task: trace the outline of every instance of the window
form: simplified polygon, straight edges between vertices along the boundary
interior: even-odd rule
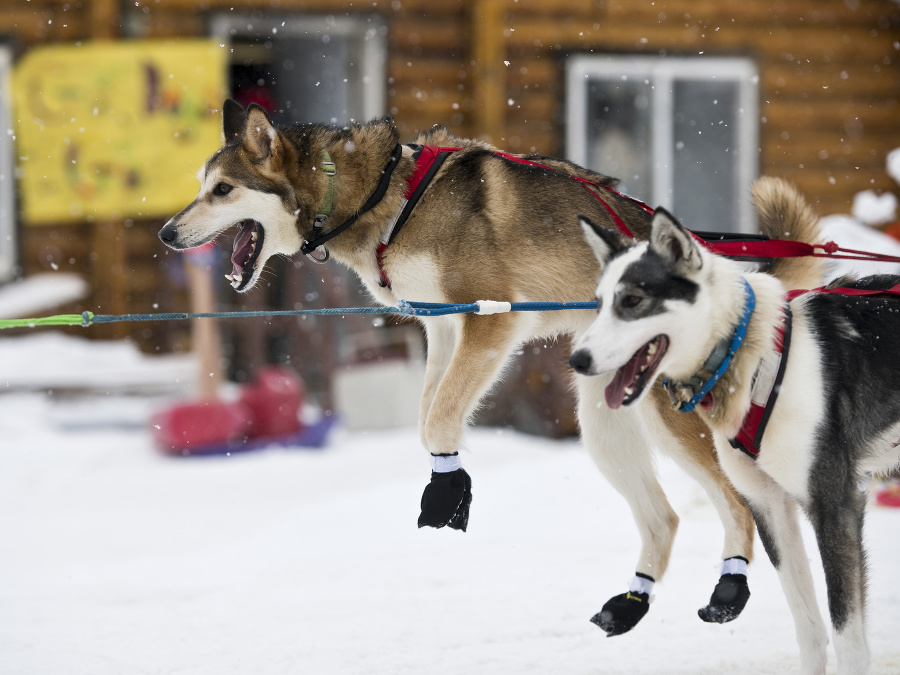
[[[668,207],[689,228],[708,231],[755,232],[755,218],[748,191],[758,172],[758,74],[752,61],[745,58],[687,58],[578,55],[567,62],[567,151],[571,161],[621,179],[621,190],[652,205]]]
[[[16,261],[16,217],[14,197],[14,186],[13,153],[14,138],[8,130],[12,128],[11,115],[10,79],[12,62],[11,49],[0,44],[0,282],[7,281],[14,276]]]
[[[277,123],[316,122],[334,124],[366,120],[385,114],[385,82],[386,26],[378,16],[283,16],[259,13],[237,14],[228,13],[213,17],[211,33],[231,46],[232,56],[230,77],[233,95],[241,104],[256,102],[269,111]]]

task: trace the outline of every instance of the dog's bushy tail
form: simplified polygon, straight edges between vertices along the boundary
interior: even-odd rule
[[[759,222],[762,232],[771,238],[799,241],[811,244],[821,244],[818,215],[794,185],[782,179],[773,177],[762,177],[752,185],[752,197],[759,216]],[[764,271],[776,277],[789,289],[806,289],[823,285],[827,268],[826,258],[807,257],[775,258]]]

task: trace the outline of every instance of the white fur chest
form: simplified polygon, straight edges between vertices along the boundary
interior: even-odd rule
[[[392,289],[379,287],[377,283],[373,284],[367,282],[373,294],[379,302],[392,305],[401,299],[405,300],[427,302],[447,302],[447,298],[441,286],[442,271],[436,260],[430,255],[423,252],[399,257],[399,264],[391,264],[390,269],[386,271],[391,282]]]

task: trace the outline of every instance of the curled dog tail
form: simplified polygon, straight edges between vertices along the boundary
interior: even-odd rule
[[[754,183],[751,190],[753,200],[759,216],[759,223],[763,233],[773,239],[784,239],[804,242],[810,244],[820,244],[819,217],[800,192],[790,183],[782,179],[773,177],[762,177]],[[779,279],[789,289],[805,289],[818,287],[824,283],[828,259],[808,257],[774,258],[765,271]]]

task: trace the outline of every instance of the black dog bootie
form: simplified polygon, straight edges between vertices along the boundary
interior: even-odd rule
[[[639,592],[628,592],[612,598],[604,604],[600,612],[592,617],[590,621],[606,631],[608,637],[619,635],[630,631],[647,614],[649,607],[649,594]]]
[[[708,605],[698,610],[699,617],[706,622],[725,623],[736,619],[744,608],[750,596],[746,574],[722,574],[715,588]]]
[[[470,505],[472,500],[471,479],[464,469],[460,468],[453,471],[444,473],[432,472],[430,482],[424,490],[421,501],[421,513],[418,519],[418,526],[440,528],[447,526],[453,529],[465,531],[468,523]]]

